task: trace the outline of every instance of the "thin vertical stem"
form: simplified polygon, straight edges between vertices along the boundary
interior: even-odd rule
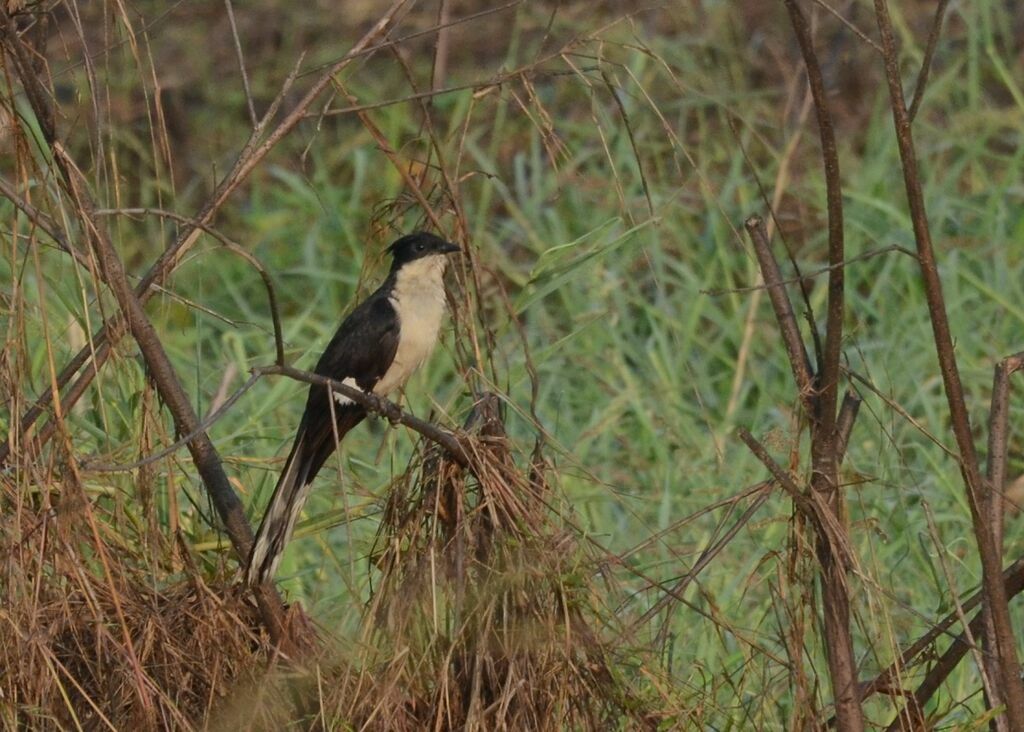
[[[903,93],[894,34],[886,0],[873,0],[880,33],[894,125],[924,288],[942,377],[954,434],[960,455],[960,468],[964,481],[982,567],[982,585],[993,624],[994,642],[989,650],[998,656],[1001,672],[999,685],[1005,695],[1006,715],[1011,729],[1024,731],[1024,690],[1004,585],[1001,579],[1002,560],[984,510],[984,500],[987,490],[980,468],[956,358],[929,227],[913,141],[911,122]]]
[[[844,310],[844,286],[845,282],[842,189],[837,145],[822,74],[807,21],[795,0],[784,0],[804,61],[817,119],[826,187],[826,201],[828,217],[828,253],[829,267],[825,343],[816,379],[814,410],[811,414],[811,456],[812,468],[811,489],[823,495],[838,525],[843,514],[843,500],[838,484],[838,458],[836,426]],[[857,667],[850,627],[850,604],[845,566],[835,554],[833,545],[819,532],[816,542],[821,584],[825,641],[829,671],[835,697],[836,717],[839,730],[858,732],[864,728],[863,712],[860,704]]]

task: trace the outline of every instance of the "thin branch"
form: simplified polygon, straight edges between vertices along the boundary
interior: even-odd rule
[[[839,12],[822,0],[813,0],[814,3],[836,18],[861,40],[867,44],[876,51],[881,53],[882,49],[879,45]]]
[[[861,684],[861,695],[863,699],[884,691],[893,685],[917,657],[932,647],[939,638],[948,634],[949,629],[958,621],[960,611],[952,610],[921,637],[902,652],[897,660],[870,681]],[[956,666],[970,648],[965,633],[956,636],[948,649],[930,669],[914,694],[919,703],[927,702]],[[1018,559],[1001,574],[1007,595],[1013,597],[1024,591],[1024,559]],[[968,612],[981,605],[985,593],[980,589],[960,604],[961,612]],[[979,612],[971,621],[971,632],[976,635],[982,630],[981,617]],[[899,730],[900,726],[889,726],[894,730]]]
[[[233,8],[232,0],[224,0],[229,23],[231,29],[233,42],[247,104],[248,110],[253,128],[256,128],[258,121],[252,96],[247,72]]]
[[[1003,489],[1006,482],[1007,455],[1008,451],[1010,376],[1024,364],[1024,354],[1018,354],[1002,360],[995,365],[988,429],[988,450],[986,472],[986,493],[982,505],[983,521],[987,522],[992,538],[993,549],[1001,561],[1004,554],[1004,532],[1005,502],[1003,498]],[[996,621],[987,603],[982,609],[981,616],[985,648],[990,647],[998,632]],[[983,679],[999,679],[1001,672],[999,655],[986,653],[982,658]],[[990,709],[1007,704],[1002,688],[991,684],[985,686],[986,700]],[[1009,730],[1004,717],[994,720],[999,732]]]
[[[896,137],[899,150],[920,268],[953,430],[960,456],[960,462],[981,562],[983,583],[995,630],[989,650],[998,655],[1001,671],[999,685],[1005,695],[1007,721],[1012,729],[1024,729],[1024,690],[1004,585],[1001,579],[1002,560],[994,543],[991,528],[985,518],[983,507],[985,490],[956,358],[928,221],[914,147],[911,122],[903,95],[898,56],[887,0],[873,0],[880,34]]]
[[[731,115],[727,117],[735,144],[742,153],[747,166],[751,172],[769,216],[766,238],[771,238],[772,227],[777,227],[776,213],[783,199],[783,193],[788,187],[792,162],[802,135],[803,128],[811,108],[811,97],[808,89],[803,94],[796,123],[779,159],[771,194],[767,191]],[[730,423],[740,403],[740,397],[750,359],[751,349],[763,286],[763,275],[757,278],[761,284],[752,290],[755,294],[750,299],[744,319],[743,331],[737,354],[730,392],[724,416],[725,422]],[[789,95],[790,99],[795,99],[797,81],[794,77]],[[805,301],[805,308],[810,309],[804,288],[801,282],[801,294]],[[780,231],[780,237],[788,252],[790,248]],[[794,276],[799,278],[800,272],[797,268]]]
[[[826,188],[826,201],[828,221],[828,260],[829,264],[828,293],[824,350],[817,374],[815,408],[811,415],[818,427],[813,434],[812,451],[815,475],[826,481],[827,485],[816,485],[815,489],[831,491],[835,489],[833,448],[843,324],[845,271],[842,265],[844,258],[844,243],[842,189],[837,146],[833,124],[828,105],[823,76],[816,55],[809,25],[795,0],[784,0],[804,60],[818,124]]]
[[[447,73],[449,54],[451,43],[451,32],[448,26],[451,19],[451,3],[447,0],[440,0],[436,25],[438,29],[435,39],[434,52],[432,61],[431,84],[432,89],[440,88]]]
[[[620,97],[619,91],[602,65],[600,72],[605,85],[616,106],[628,136],[640,179],[642,188],[648,208],[650,218],[655,218],[655,210],[641,158],[640,151],[635,138],[628,113]]]
[[[959,460],[959,455],[943,443],[937,436],[932,433],[917,419],[912,415],[900,404],[891,397],[883,392],[866,377],[848,368],[843,371],[851,380],[861,383],[866,389],[878,397],[891,409],[904,419],[920,433],[946,454],[955,460]]]
[[[942,27],[944,16],[949,0],[939,0],[929,35],[925,52],[909,111],[909,118],[911,122],[915,119],[921,103],[928,80],[935,52]]]
[[[75,172],[66,175],[69,192],[79,209],[100,263],[104,280],[111,290],[146,361],[148,371],[162,400],[171,413],[178,433],[197,432],[199,420],[176,374],[160,339],[129,284],[122,265],[105,232],[95,224],[93,204],[81,189],[76,170],[59,143],[54,143],[55,160],[64,161],[63,166]],[[252,542],[252,531],[246,519],[243,506],[228,479],[219,456],[207,434],[201,430],[188,445],[193,460],[239,559],[244,562]],[[274,641],[291,649],[292,643],[287,634],[283,602],[270,588],[266,588],[261,605],[264,621]]]
[[[722,507],[729,507],[755,494],[759,493],[769,485],[769,481],[761,481],[731,496],[704,506],[692,513],[676,520],[668,526],[656,532],[645,537],[641,542],[618,554],[619,560],[624,560],[653,544],[660,541],[667,535],[676,531],[697,519]]]
[[[735,537],[743,527],[747,525],[761,507],[771,495],[771,482],[762,485],[751,504],[720,539],[704,549],[700,556],[687,573],[681,578],[641,616],[633,624],[634,629],[652,619],[676,598],[681,597],[689,585]]]
[[[993,390],[989,415],[988,434],[988,449],[986,475],[988,483],[986,503],[987,509],[987,520],[991,528],[996,549],[1001,557],[1003,552],[1003,530],[1005,511],[1003,496],[1003,488],[1006,483],[1008,445],[1010,376],[1018,370],[1024,369],[1024,352],[1002,359],[994,368]]]
[[[772,252],[764,221],[758,216],[752,216],[746,220],[745,226],[753,246],[779,327],[785,349],[791,366],[801,402],[807,412],[812,414],[813,380],[810,362],[805,349],[791,303],[784,287],[780,268]]]
[[[844,566],[852,566],[854,562],[854,555],[839,523],[819,493],[812,491],[808,494],[798,487],[789,473],[771,457],[764,445],[759,441],[744,427],[739,427],[736,432],[739,437],[757,458],[769,471],[775,480],[789,495],[797,509],[815,528],[818,534],[833,547],[833,551]]]
[[[963,471],[972,504],[976,504],[981,485],[977,454],[971,433],[970,421],[958,368],[925,206],[911,128],[902,92],[897,53],[886,0],[874,0],[883,43],[885,63],[897,142],[903,168],[905,185],[917,249],[920,268],[940,367]]]
[[[766,226],[767,230],[777,232],[785,250],[786,258],[794,273],[793,279],[785,280],[787,284],[791,282],[798,285],[801,299],[804,307],[803,315],[808,325],[814,353],[818,363],[823,362],[821,340],[818,326],[811,301],[808,287],[792,247],[785,237],[783,227],[779,225],[777,214],[782,198],[782,190],[777,181],[770,201],[760,176],[756,172],[756,166],[747,149],[737,128],[734,116],[730,114],[727,119],[732,136],[746,164],[753,174],[758,193],[766,208],[770,219],[770,226]],[[813,98],[808,83],[808,88],[801,106],[801,110],[796,125],[801,128],[806,122],[807,116],[812,106]],[[794,135],[787,144],[785,155],[790,157],[797,148],[798,137]],[[826,266],[822,271],[827,272],[831,267]],[[790,162],[783,160],[783,165],[788,166]],[[748,315],[748,329],[751,322]]]
[[[848,390],[845,394],[837,419],[835,447],[837,463],[841,464],[846,456],[850,437],[862,400],[854,391]]]
[[[120,464],[96,463],[85,461],[80,461],[80,467],[84,472],[99,473],[109,473],[130,472],[152,464],[168,457],[199,437],[204,433],[233,407],[236,402],[259,380],[261,374],[252,374],[245,383],[199,422],[194,430],[185,435],[169,446],[145,458],[130,463]]]
[[[930,507],[926,501],[922,501],[922,509],[925,515],[930,535],[937,553],[937,563],[942,572],[943,579],[952,596],[953,610],[962,628],[980,674],[981,686],[990,708],[1003,705],[1001,690],[996,686],[1000,671],[996,659],[986,660],[982,655],[980,636],[972,631],[964,609],[957,596],[956,585],[943,544]],[[1007,732],[1004,718],[997,717],[994,721],[1000,732]],[[987,606],[982,607],[983,620],[987,613]]]
[[[845,732],[860,732],[864,727],[863,713],[857,691],[857,665],[850,626],[850,601],[845,573],[847,564],[836,552],[847,537],[841,518],[843,514],[843,496],[839,489],[836,425],[844,312],[845,267],[842,189],[837,145],[822,72],[816,54],[810,28],[796,0],[784,0],[803,58],[817,119],[826,187],[829,274],[824,347],[819,359],[811,417],[811,495],[824,501],[822,527],[834,528],[835,536],[817,532],[816,547],[822,593],[824,641],[839,728]]]
[[[257,257],[240,246],[214,227],[191,218],[164,209],[141,208],[98,209],[93,213],[98,216],[112,215],[141,216],[151,215],[166,218],[195,227],[210,235],[229,251],[248,262],[259,274],[266,290],[272,324],[276,355],[276,363],[284,364],[285,360],[283,334],[275,286],[267,268]]]
[[[80,253],[70,247],[64,234],[60,231],[60,227],[46,214],[35,207],[20,195],[12,184],[4,178],[0,176],[0,193],[9,200],[17,208],[23,212],[30,221],[55,241],[60,248],[78,259],[82,257]]]
[[[404,425],[446,449],[453,459],[463,467],[471,467],[473,454],[456,434],[443,429],[432,423],[414,416],[404,411],[394,402],[340,382],[314,373],[279,364],[269,366],[259,367],[252,370],[253,375],[281,375],[310,384],[326,387],[363,407],[373,413],[387,418],[390,422]]]
[[[787,285],[799,284],[804,281],[826,274],[835,268],[894,252],[904,254],[916,259],[916,253],[899,245],[888,245],[878,249],[872,250],[847,258],[842,262],[835,265],[827,265],[814,271],[798,274],[792,277],[780,280],[778,284]],[[766,284],[742,287],[703,289],[699,290],[700,294],[716,297],[734,294],[743,294],[763,291],[769,288]]]
[[[420,30],[412,32],[400,37],[381,42],[364,51],[359,55],[388,49],[427,35],[435,34],[452,27],[473,22],[473,21],[511,9],[526,2],[528,0],[511,0],[503,4],[492,7]],[[325,62],[309,70],[304,75],[314,73],[333,66],[338,60]]]
[[[365,110],[356,113],[365,129],[375,141],[379,150],[388,158],[395,170],[399,174],[406,186],[436,230],[442,231],[441,217],[429,200],[420,182],[416,180],[408,166],[403,163],[398,153],[391,144],[384,133]],[[335,85],[339,92],[351,103],[355,102],[356,98],[347,88],[341,80],[335,80]]]
[[[316,119],[349,115],[354,113],[371,111],[414,101],[432,100],[437,97],[461,91],[475,90],[477,96],[483,95],[497,88],[536,72],[537,68],[566,54],[572,44],[568,44],[558,50],[532,61],[517,68],[491,77],[445,87],[420,91],[374,102],[352,103],[348,106],[307,113],[306,117]]]

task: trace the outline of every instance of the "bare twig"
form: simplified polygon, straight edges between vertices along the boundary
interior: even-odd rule
[[[903,670],[925,651],[933,646],[936,640],[948,633],[949,629],[959,618],[959,611],[953,610],[940,620],[919,639],[901,653],[898,659],[872,680],[861,685],[862,699],[889,688],[897,681]],[[955,668],[970,648],[965,634],[961,633],[934,665],[930,669],[914,694],[918,706],[927,701]],[[1018,559],[1001,574],[1008,597],[1013,597],[1024,591],[1024,559]],[[968,612],[980,606],[984,597],[983,591],[978,591],[959,604],[963,612]],[[971,620],[971,632],[976,635],[982,631],[982,617],[980,613]],[[894,730],[901,729],[898,723],[902,715],[898,716],[889,729]]]
[[[834,459],[833,449],[843,324],[845,270],[842,264],[844,260],[844,242],[842,192],[837,145],[822,74],[814,49],[809,26],[795,0],[784,0],[804,59],[818,124],[826,187],[826,199],[828,219],[828,257],[829,267],[825,341],[822,363],[818,364],[815,409],[810,416],[820,425],[820,430],[816,430],[812,447],[813,470],[829,481],[829,485],[815,488],[835,489],[834,466],[830,468],[823,464]]]
[[[98,209],[93,213],[98,216],[114,215],[139,216],[151,215],[169,219],[192,226],[214,237],[222,246],[247,262],[258,272],[266,289],[275,345],[276,363],[283,364],[285,360],[282,328],[275,286],[267,268],[256,256],[244,249],[217,229],[200,221],[166,210],[155,208],[121,208],[119,209]]]
[[[881,54],[881,47],[876,42],[833,7],[822,0],[812,0],[815,4],[821,7],[837,19],[862,41]]]
[[[125,333],[124,321],[119,313],[114,313],[93,335],[88,345],[80,350],[56,377],[57,389],[62,388],[69,383],[84,365],[85,369],[65,392],[60,405],[60,411],[65,412],[73,407],[87,390],[92,380],[111,353],[112,344],[117,342]],[[194,241],[191,237],[193,233],[184,232],[169,246],[136,287],[136,294],[143,304],[159,290],[161,284]],[[52,403],[56,391],[48,389],[43,391],[33,404],[22,416],[19,427],[22,433],[26,433]],[[256,130],[252,134],[246,150],[274,116],[294,81],[300,67],[303,56],[301,56]],[[40,429],[34,441],[34,448],[30,445],[27,450],[39,449],[49,441],[57,427],[52,420]],[[9,458],[9,444],[0,445],[0,466]],[[75,259],[87,267],[78,254]]]
[[[11,201],[14,206],[23,212],[30,221],[44,232],[57,243],[59,247],[81,261],[79,252],[70,247],[63,233],[51,217],[38,209],[21,196],[10,182],[0,176],[0,193]]]
[[[747,219],[745,226],[750,237],[779,327],[783,342],[794,376],[801,402],[808,413],[812,413],[813,381],[811,366],[799,331],[799,327],[791,303],[783,285],[781,271],[771,249],[764,222],[759,216],[753,216]]]
[[[737,434],[744,443],[772,475],[776,482],[786,490],[797,509],[814,527],[819,536],[830,544],[831,550],[838,558],[838,563],[844,567],[854,566],[855,560],[854,555],[841,525],[820,494],[813,490],[808,493],[801,490],[787,471],[772,458],[763,444],[759,441],[744,427],[738,427]]]
[[[779,161],[772,192],[770,198],[762,185],[754,165],[748,164],[749,168],[753,171],[764,203],[770,215],[766,229],[766,239],[771,240],[776,220],[774,213],[780,206],[790,178],[791,165],[802,135],[802,131],[811,107],[811,95],[807,90],[800,105],[800,110],[794,132],[790,135]],[[735,368],[725,413],[725,422],[730,423],[740,403],[740,398],[751,353],[751,343],[754,336],[763,285],[763,276],[759,275],[758,284],[750,289],[755,293],[749,300],[742,337],[737,354]],[[747,148],[737,130],[732,135],[747,160]],[[730,116],[730,128],[734,127]],[[794,89],[790,94],[795,94],[795,79]]]
[[[922,509],[926,518],[930,536],[936,549],[937,563],[942,572],[943,578],[952,595],[953,611],[962,627],[976,665],[980,672],[982,689],[990,706],[1002,705],[1002,693],[995,685],[1000,673],[998,663],[987,663],[982,655],[980,636],[972,631],[964,609],[957,594],[956,587],[943,544],[930,507],[926,501],[922,501]],[[1008,732],[1005,717],[1000,716],[994,720],[1000,732]],[[987,615],[987,608],[983,604],[982,615]]]
[[[911,122],[915,119],[923,98],[939,37],[941,32],[944,16],[949,0],[939,0],[936,9],[925,52],[908,115]]]
[[[555,51],[514,69],[490,77],[434,89],[428,89],[374,102],[352,102],[347,106],[337,107],[316,112],[308,112],[306,116],[310,118],[322,118],[349,115],[355,113],[375,110],[415,101],[431,100],[435,98],[460,91],[475,90],[478,95],[484,95],[511,82],[523,79],[535,73],[538,68],[551,61],[560,58],[564,61],[572,43]],[[374,48],[383,48],[392,44],[382,44]]]
[[[766,481],[761,481],[740,491],[733,495],[705,506],[694,512],[678,519],[668,526],[644,538],[641,542],[618,554],[619,560],[624,560],[653,544],[662,540],[665,536],[678,530],[684,526],[709,513],[723,507],[729,507],[755,494],[759,493],[770,484]]]
[[[985,518],[983,507],[985,490],[957,363],[927,216],[914,147],[911,122],[904,99],[895,40],[886,0],[873,0],[882,44],[891,106],[920,267],[937,353],[954,434],[960,454],[960,463],[981,561],[983,586],[994,624],[994,637],[989,648],[998,658],[1001,671],[999,685],[1005,695],[1007,720],[1012,729],[1024,729],[1024,690],[1004,585],[1001,579],[1001,558],[994,543],[991,528]]]
[[[845,394],[837,420],[835,448],[838,463],[841,464],[846,455],[849,442],[850,435],[862,402],[861,398],[854,391],[848,390]]]
[[[435,39],[433,62],[431,77],[431,89],[439,89],[442,85],[447,73],[451,34],[450,28],[448,26],[451,20],[451,3],[447,0],[440,0],[439,5],[436,25],[438,29]]]
[[[509,0],[508,2],[449,20],[431,27],[411,32],[405,35],[378,42],[364,53],[375,52],[391,48],[421,37],[437,33],[452,27],[470,23],[477,20],[509,10],[525,3],[528,0]],[[330,67],[337,63],[341,59],[336,59],[316,66],[306,72],[303,76],[321,71]]]
[[[803,397],[811,424],[811,496],[823,502],[816,539],[816,547],[820,572],[825,647],[839,728],[845,732],[860,732],[865,724],[857,687],[857,666],[850,627],[850,603],[845,573],[853,552],[845,560],[835,553],[841,547],[849,547],[842,521],[843,497],[839,489],[836,424],[843,328],[845,271],[842,191],[837,144],[822,73],[814,48],[810,27],[796,0],[784,0],[802,54],[817,120],[826,187],[826,202],[828,218],[828,291],[824,348],[820,352],[813,392]],[[829,535],[824,529],[831,529],[834,535]]]
[[[238,63],[249,114],[253,129],[258,125],[258,121],[252,96],[247,72],[233,8],[232,0],[224,0],[230,27],[237,60]]]
[[[794,273],[794,277],[789,280],[798,285],[801,300],[804,307],[802,314],[808,325],[816,362],[820,364],[823,360],[821,339],[809,293],[809,289],[792,248],[784,235],[777,216],[782,191],[778,188],[778,180],[771,202],[759,176],[755,174],[755,181],[759,194],[769,213],[769,221],[765,228],[769,231],[777,230],[785,250],[786,258]],[[733,137],[741,152],[747,166],[753,171],[757,167],[747,151],[747,146],[742,144],[742,137],[736,127],[734,119],[731,115],[728,120]],[[813,105],[813,97],[808,84],[808,88],[800,118],[800,125],[805,124],[809,112]],[[827,266],[821,271],[828,272],[832,267]],[[756,302],[760,299],[756,297],[751,300]],[[748,328],[751,321],[748,316]],[[769,232],[768,239],[773,237]]]
[[[771,482],[762,485],[749,506],[724,535],[712,544],[704,549],[700,556],[690,569],[672,588],[661,597],[642,615],[634,622],[634,627],[644,624],[660,612],[671,602],[676,598],[682,596],[688,586],[735,537],[743,527],[747,525],[756,513],[771,495]]]
[[[1004,532],[1005,502],[1003,498],[1003,487],[1006,482],[1010,377],[1013,372],[1024,366],[1024,353],[1001,360],[995,367],[988,428],[988,449],[986,475],[987,480],[986,491],[982,507],[983,519],[988,525],[991,532],[993,548],[1001,559],[1004,553],[1003,538]],[[990,646],[997,633],[996,622],[989,607],[986,603],[982,608],[981,619],[986,648]],[[1001,672],[999,654],[984,654],[983,659],[984,679],[999,679]],[[990,685],[986,687],[986,700],[990,708],[1002,706],[1007,703],[1001,687]],[[1001,717],[995,721],[1001,732],[1008,729],[1005,718]]]
[[[787,285],[799,284],[803,281],[815,278],[823,274],[827,274],[830,270],[856,262],[863,261],[894,252],[903,254],[916,258],[916,254],[912,251],[898,245],[889,245],[872,250],[854,256],[848,257],[840,264],[833,266],[825,266],[812,271],[796,275],[780,280],[778,284]],[[767,284],[761,284],[741,287],[727,288],[709,288],[700,290],[701,294],[716,297],[733,294],[742,294],[760,292],[768,289]]]
[[[122,265],[106,234],[95,222],[94,207],[79,187],[80,183],[73,174],[66,174],[69,191],[82,214],[83,224],[89,227],[89,237],[100,261],[104,279],[111,290],[146,361],[149,374],[156,386],[161,398],[171,412],[178,433],[199,433],[188,445],[194,462],[240,561],[247,557],[252,541],[252,531],[245,517],[244,508],[228,479],[218,454],[207,434],[198,429],[199,420],[178,378],[158,336],[129,284]],[[257,598],[263,613],[263,619],[274,640],[289,649],[293,646],[287,634],[283,603],[271,588],[264,588]],[[71,162],[58,142],[54,147],[55,159],[64,161],[64,166],[71,170]]]
[[[258,375],[281,375],[307,383],[326,387],[362,406],[372,413],[386,417],[391,422],[401,424],[409,428],[445,448],[454,460],[464,467],[472,465],[472,454],[454,433],[445,430],[430,422],[418,418],[404,411],[394,403],[386,399],[314,373],[279,364],[255,368],[252,373]]]
[[[83,461],[80,467],[84,471],[92,473],[107,473],[130,472],[157,462],[169,456],[199,437],[204,433],[235,405],[234,404],[260,379],[260,374],[253,374],[247,381],[200,421],[193,430],[170,445],[153,454],[132,463],[120,464],[108,464]]]
[[[627,133],[636,164],[642,188],[648,208],[650,218],[655,218],[655,212],[639,148],[636,141],[628,113],[620,97],[620,91],[602,66],[600,72],[605,85],[615,104]]]
[[[987,489],[986,506],[987,519],[993,535],[993,542],[1001,557],[1003,552],[1003,533],[1005,510],[1003,495],[1003,488],[1006,483],[1009,419],[1010,376],[1017,371],[1024,369],[1024,352],[1002,359],[994,368],[993,390],[989,415],[987,464],[986,475],[988,483]]]
[[[366,111],[361,111],[356,113],[366,130],[373,138],[381,152],[385,155],[402,178],[410,192],[417,201],[435,229],[439,231],[444,230],[439,215],[434,209],[420,185],[414,178],[407,165],[403,165],[398,153],[389,142],[387,137]],[[347,89],[342,81],[335,79],[335,84],[339,91],[351,102],[356,102],[355,98]]]
[[[869,391],[877,396],[891,409],[904,419],[921,434],[947,455],[954,459],[958,459],[957,453],[945,444],[935,435],[931,432],[916,418],[912,415],[898,402],[890,396],[886,394],[866,377],[848,368],[843,371],[851,380],[860,383]]]
[[[961,462],[971,500],[974,504],[981,494],[977,455],[971,435],[970,423],[957,364],[926,212],[909,119],[903,97],[896,49],[886,0],[874,0],[883,42],[886,69],[897,141],[903,167],[905,184],[923,281],[941,372],[945,387]]]

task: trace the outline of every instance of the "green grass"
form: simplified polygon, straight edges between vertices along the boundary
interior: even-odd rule
[[[540,378],[536,415],[549,436],[560,508],[574,525],[612,552],[624,552],[678,520],[765,478],[765,472],[732,433],[741,424],[765,439],[783,464],[793,443],[794,388],[767,302],[761,298],[738,392],[732,385],[752,294],[730,290],[755,284],[756,263],[737,231],[748,214],[763,211],[756,178],[770,191],[794,118],[785,114],[785,89],[761,87],[750,68],[764,59],[738,41],[729,8],[707,2],[708,30],[677,39],[632,29],[672,70],[626,46],[586,44],[618,82],[647,183],[650,207],[621,114],[596,74],[545,77],[534,81],[562,146],[553,166],[542,134],[517,105],[515,84],[471,104],[469,91],[441,97],[432,110],[449,161],[465,140],[461,202],[487,281],[505,286]],[[978,3],[979,24],[953,16],[915,132],[953,332],[979,446],[983,446],[993,361],[1020,348],[1024,322],[1024,232],[1021,79],[1019,48],[996,33],[1003,10],[995,3]],[[258,172],[217,223],[219,228],[259,257],[274,274],[290,362],[309,368],[349,306],[380,279],[382,238],[366,244],[379,205],[403,194],[401,179],[353,118],[345,117],[316,132],[309,128]],[[867,580],[853,579],[858,654],[867,679],[951,607],[942,562],[964,594],[980,581],[968,511],[956,465],[878,397],[867,392],[846,465],[852,539]],[[679,687],[704,700],[708,728],[781,727],[794,713],[786,669],[761,652],[786,657],[780,638],[781,610],[810,589],[787,583],[791,502],[776,494],[686,593],[694,608],[675,607],[654,624],[668,623],[670,674]],[[372,575],[366,560],[390,483],[407,465],[415,435],[371,420],[347,439],[341,456],[327,468],[279,572],[283,588],[341,635],[354,630]],[[845,361],[944,442],[953,445],[917,266],[914,258],[893,250],[848,266]],[[274,354],[265,294],[254,270],[208,240],[178,269],[170,289],[209,310],[208,314],[161,296],[148,307],[200,413],[206,410],[229,365],[237,369],[231,388]],[[913,242],[883,88],[877,83],[848,127],[841,129],[848,256]],[[264,378],[210,431],[257,522],[305,400],[300,384]],[[18,276],[28,310],[23,336],[32,395],[47,382],[39,304],[44,302],[58,366],[73,352],[66,337],[71,320],[83,327],[82,287],[66,256],[42,250],[45,293],[23,249],[7,246],[0,270],[5,289]],[[125,347],[72,419],[77,456],[126,461],[137,459],[142,370],[132,348]],[[660,596],[641,577],[672,583],[740,512],[721,509],[695,519],[631,556],[621,578],[631,595],[622,612],[638,615]],[[496,334],[495,367],[480,378],[505,394],[509,427],[521,456],[532,448],[529,381],[522,343],[493,285],[480,294],[483,315]],[[781,214],[805,275],[822,268],[824,240],[823,186],[812,123],[802,139]],[[466,333],[447,331],[443,347],[408,387],[409,408],[455,425],[469,406],[452,343]],[[166,523],[168,473],[176,473],[185,536],[215,562],[201,489],[184,455],[157,465]],[[964,724],[982,710],[974,666],[966,660],[938,702],[945,724]],[[390,141],[413,158],[424,159],[427,147],[413,106],[405,103],[371,113]],[[151,221],[118,223],[114,230],[134,273],[153,257],[169,233]],[[379,88],[380,59],[347,79],[362,100],[382,98],[401,87],[392,68]],[[521,46],[483,68],[452,72],[476,79],[529,59],[534,38],[523,29]],[[91,475],[89,484],[117,490],[112,502],[131,512],[134,476]],[[803,664],[824,683],[824,662],[809,617]],[[187,212],[206,186],[181,188],[172,208]],[[824,278],[810,285],[810,302],[821,324],[825,302]],[[1011,476],[1022,472],[1022,436],[1017,430],[1011,440]],[[888,720],[892,704],[877,696],[866,707],[871,720]],[[1007,550],[1014,557],[1024,537],[1019,520],[1009,519]],[[923,35],[907,51],[909,69],[917,68]],[[1024,406],[1015,398],[1010,424],[1021,424]],[[141,187],[131,205],[157,204]],[[311,141],[314,153],[301,163],[296,153]],[[414,208],[401,219],[403,229],[416,223]],[[630,41],[630,32],[615,30],[609,40]],[[658,113],[671,125],[675,139],[665,136]],[[937,535],[928,529],[925,505],[933,513]]]

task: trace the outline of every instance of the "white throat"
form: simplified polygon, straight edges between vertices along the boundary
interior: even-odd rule
[[[446,255],[431,255],[405,264],[397,271],[390,301],[399,318],[399,341],[393,364],[373,389],[375,394],[383,396],[403,385],[412,373],[424,363],[436,346],[445,308],[445,296],[443,278],[447,263]]]

